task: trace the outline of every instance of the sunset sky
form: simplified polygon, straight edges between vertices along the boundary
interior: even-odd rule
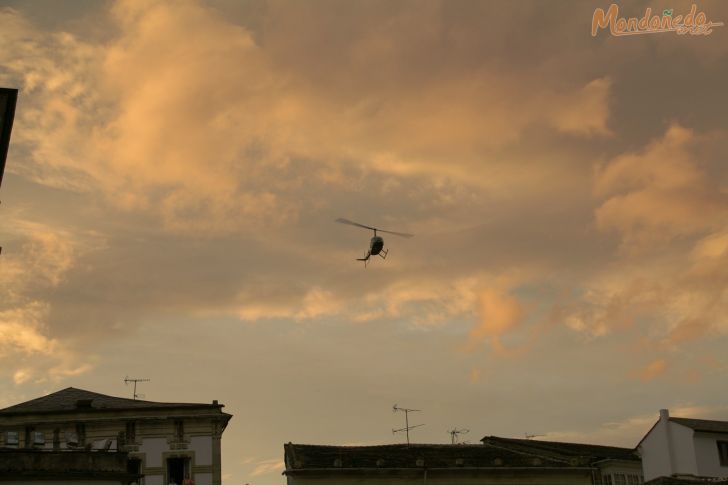
[[[471,429],[467,441],[495,435],[634,446],[666,407],[676,416],[728,419],[728,24],[703,37],[668,33],[615,37],[603,30],[591,37],[592,13],[607,2],[368,0],[68,0],[0,1],[0,86],[20,89],[6,172],[0,192],[0,408],[70,386],[131,398],[124,376],[150,378],[140,389],[147,400],[209,402],[217,398],[234,417],[223,437],[223,480],[225,484],[280,485],[284,442],[319,444],[378,444],[404,441],[391,430],[405,425],[392,404],[424,410],[411,417],[413,442],[446,443],[452,427]],[[333,222],[339,216],[390,230],[415,233],[411,240],[384,235],[389,259],[376,258],[366,269],[354,259],[365,254],[371,233]],[[624,2],[619,15],[643,16],[646,7],[686,14],[693,2]],[[728,23],[728,2],[698,2],[710,20]]]

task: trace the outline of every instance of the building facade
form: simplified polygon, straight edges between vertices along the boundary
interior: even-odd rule
[[[143,475],[141,485],[166,485],[170,483],[181,484],[185,476],[189,475],[197,485],[221,485],[221,440],[223,432],[232,416],[222,411],[223,406],[214,400],[211,404],[189,403],[162,403],[121,398],[70,387],[55,393],[0,410],[0,448],[5,450],[30,449],[62,452],[83,450],[97,452],[123,451],[127,453],[127,469],[129,473]]]
[[[506,438],[491,436],[487,436],[481,440],[484,445],[501,449],[505,449],[515,452],[526,453],[533,456],[549,458],[555,461],[590,468],[592,472],[591,482],[595,485],[639,485],[643,483],[642,463],[638,453],[633,449],[629,448],[577,443],[558,442],[527,439]]]
[[[600,468],[591,464],[588,460],[580,460],[578,455],[569,456],[547,451],[528,449],[519,443],[501,442],[489,437],[488,443],[480,445],[426,445],[334,446],[306,445],[289,443],[284,445],[285,471],[288,485],[365,484],[388,485],[424,484],[439,485],[514,485],[518,484],[541,485],[588,485],[601,484]],[[639,470],[639,460],[630,459],[630,467]],[[618,455],[623,456],[628,449],[618,448]],[[611,449],[606,454],[611,456]]]
[[[728,478],[728,422],[696,419],[670,417],[668,409],[661,409],[659,419],[638,444],[638,449],[641,454],[645,479],[650,480],[660,477],[673,477],[677,476],[694,477]]]
[[[128,455],[123,452],[97,452],[81,450],[77,451],[56,451],[40,449],[0,449],[0,485],[26,485],[39,482],[55,485],[126,485],[137,482],[140,477],[128,471]]]
[[[0,88],[0,184],[1,186],[8,150],[14,117],[18,91],[18,89]]]

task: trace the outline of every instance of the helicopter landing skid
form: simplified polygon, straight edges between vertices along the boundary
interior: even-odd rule
[[[366,256],[363,258],[357,258],[358,261],[363,261],[364,263],[365,268],[366,268],[370,258],[371,254],[370,252],[367,252]]]

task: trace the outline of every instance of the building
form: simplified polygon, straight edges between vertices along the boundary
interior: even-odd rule
[[[714,479],[694,477],[659,477],[644,483],[647,485],[728,485],[728,480]]]
[[[551,459],[561,462],[590,468],[593,472],[593,485],[638,485],[643,482],[642,463],[640,457],[634,449],[620,447],[575,443],[556,442],[527,439],[518,439],[487,436],[481,440],[484,445]]]
[[[163,403],[121,398],[70,387],[54,393],[0,410],[0,448],[8,450],[41,450],[63,452],[82,450],[91,451],[122,451],[128,453],[127,469],[130,473],[143,475],[142,485],[166,485],[172,482],[180,484],[187,473],[195,480],[196,485],[221,485],[221,440],[223,432],[232,416],[221,411],[224,406],[215,401],[210,404],[188,403]]]
[[[16,89],[0,88],[0,185],[2,182],[4,171],[14,117],[18,91]]]
[[[508,443],[476,445],[428,445],[424,444],[365,446],[334,446],[306,445],[289,443],[284,445],[285,471],[288,485],[359,484],[395,485],[406,484],[511,485],[515,484],[544,485],[592,485],[596,483],[599,468],[578,459],[573,455],[568,457],[552,452],[536,452]],[[618,449],[621,457],[626,449]]]
[[[728,478],[728,422],[697,419],[670,417],[668,409],[662,409],[658,420],[642,439],[637,447],[642,457],[644,476],[647,481],[662,477],[699,477]]]
[[[0,184],[1,186],[5,167],[7,154],[9,146],[10,138],[14,117],[18,91],[16,89],[0,88]],[[0,247],[0,254],[3,248]]]
[[[0,484],[8,485],[36,483],[41,482],[56,485],[126,485],[139,481],[139,475],[128,472],[128,455],[123,452],[97,452],[80,450],[76,451],[58,451],[39,449],[1,449],[0,454]]]

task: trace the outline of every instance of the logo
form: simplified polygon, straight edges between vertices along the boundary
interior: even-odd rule
[[[714,22],[709,20],[704,12],[698,10],[694,3],[687,14],[674,14],[674,9],[666,8],[662,10],[662,15],[652,14],[652,9],[647,7],[643,17],[619,17],[619,6],[612,3],[606,12],[600,8],[595,9],[592,19],[591,34],[594,38],[600,29],[609,29],[611,35],[618,36],[672,32],[683,35],[688,33],[692,35],[708,35],[712,33],[714,27],[724,26],[724,22]]]

